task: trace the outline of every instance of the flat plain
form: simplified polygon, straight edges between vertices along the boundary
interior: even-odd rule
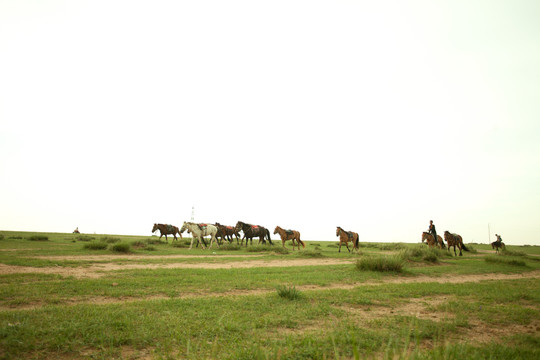
[[[466,244],[470,250],[457,257],[445,250],[433,250],[422,244],[360,242],[360,253],[350,253],[343,246],[339,254],[336,241],[307,241],[304,249],[293,251],[289,242],[284,250],[279,240],[272,245],[243,246],[229,245],[207,249],[187,249],[186,240],[165,243],[156,237],[0,231],[0,359],[391,359],[481,359],[540,359],[540,246],[509,246],[500,255],[484,244]]]

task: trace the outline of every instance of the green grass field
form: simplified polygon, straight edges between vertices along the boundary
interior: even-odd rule
[[[60,234],[0,231],[0,359],[371,359],[539,359],[540,353],[540,246],[508,246],[508,251],[498,256],[488,245],[468,244],[472,251],[458,257],[417,244],[361,243],[360,254],[339,253],[335,242],[306,241],[306,248],[300,251],[282,250],[280,241],[273,246],[240,247],[230,246],[203,250],[199,248],[187,249],[185,240],[168,244],[153,237]]]

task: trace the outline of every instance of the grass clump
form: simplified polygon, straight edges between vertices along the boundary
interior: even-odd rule
[[[103,250],[107,249],[108,245],[108,244],[104,242],[100,242],[92,241],[92,242],[85,243],[83,247],[84,249],[95,250]]]
[[[120,238],[114,237],[105,236],[100,239],[100,240],[107,243],[116,243],[121,241]]]
[[[265,245],[255,245],[253,246],[248,246],[246,250],[249,252],[263,252],[274,251],[278,252],[280,250],[275,250],[274,247],[270,245],[269,246]],[[278,247],[280,246],[276,247],[275,248],[280,248]]]
[[[29,237],[28,236],[28,240],[33,241],[47,241],[49,240],[47,236],[41,235],[33,235]]]
[[[500,253],[505,256],[525,256],[527,255],[523,252],[519,251],[508,250],[506,247],[502,249]]]
[[[526,265],[525,261],[516,259],[510,259],[493,255],[491,256],[486,256],[485,259],[486,262],[493,263],[505,264],[515,266],[526,266]]]
[[[90,241],[95,240],[95,237],[94,237],[87,235],[78,235],[76,238],[76,240],[81,241]]]
[[[357,269],[362,270],[384,272],[402,272],[404,264],[404,261],[402,257],[398,255],[392,256],[383,256],[363,257],[356,262]]]
[[[131,252],[131,246],[129,243],[121,242],[113,245],[112,244],[111,250],[115,252],[123,253],[127,253]]]
[[[324,257],[319,247],[314,249],[309,249],[301,251],[300,251],[296,254],[301,257],[312,258],[320,258]]]
[[[302,296],[301,291],[297,290],[295,286],[291,286],[279,285],[276,288],[277,294],[282,298],[284,298],[290,300],[296,300],[301,298]]]
[[[237,251],[241,250],[241,246],[236,244],[228,243],[224,243],[226,244],[221,245],[219,249],[219,250],[224,251]]]

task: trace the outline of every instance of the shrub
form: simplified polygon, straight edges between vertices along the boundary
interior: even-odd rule
[[[167,244],[168,243],[163,240],[152,238],[148,238],[145,240],[148,244],[157,245]]]
[[[363,257],[356,262],[357,269],[362,270],[372,271],[387,272],[401,272],[403,269],[403,264],[404,262],[402,257],[398,255],[396,256],[381,256],[367,257]]]
[[[297,290],[295,286],[291,286],[279,285],[276,288],[278,295],[283,298],[290,300],[296,300],[301,298],[302,294]]]
[[[83,248],[85,249],[94,250],[103,250],[107,249],[108,245],[107,243],[93,241],[85,244],[84,244]]]
[[[0,234],[0,240],[4,240],[4,235],[2,234]]]
[[[156,251],[157,249],[153,246],[145,246],[147,247],[143,248],[143,250],[150,251]]]
[[[28,240],[33,241],[48,241],[48,237],[43,235],[33,235],[28,238]]]
[[[113,245],[112,244],[111,250],[115,252],[125,253],[129,253],[131,251],[131,247],[129,243],[124,243],[120,242]]]

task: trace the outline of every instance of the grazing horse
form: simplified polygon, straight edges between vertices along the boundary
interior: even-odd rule
[[[218,228],[218,234],[217,236],[222,238],[223,239],[227,239],[231,244],[233,240],[232,238],[233,234],[236,238],[237,242],[238,245],[239,243],[239,239],[240,235],[236,228],[231,226],[222,225],[218,223],[213,224]]]
[[[463,243],[462,237],[460,235],[452,233],[445,231],[444,234],[444,239],[445,239],[447,243],[448,251],[450,251],[450,247],[453,246],[454,250],[455,256],[457,256],[456,251],[456,245],[459,249],[459,256],[462,256],[462,249],[466,251],[469,251]]]
[[[491,243],[492,248],[496,250],[497,253],[499,253],[499,248],[505,249],[505,243],[496,241]]]
[[[423,232],[422,235],[422,243],[426,242],[430,247],[437,246],[442,249],[446,248],[442,239],[441,236],[437,235],[437,239],[438,239],[437,243],[435,243],[433,235],[427,232]]]
[[[216,239],[216,235],[218,230],[216,226],[209,224],[200,224],[189,222],[184,222],[181,229],[180,228],[180,233],[184,232],[187,229],[192,235],[192,237],[189,249],[192,249],[193,241],[196,237],[198,242],[201,242],[201,248],[205,249],[204,241],[203,237],[209,235],[211,236],[210,244],[209,248],[211,248],[215,240],[216,244],[219,249],[219,244]]]
[[[175,240],[178,240],[176,236],[177,232],[182,240],[182,236],[180,230],[176,226],[165,224],[157,224],[155,223],[153,227],[152,232],[154,232],[158,230],[160,231],[160,240],[163,235],[167,236],[166,237],[166,241],[168,242],[167,234],[171,234],[173,235]]]
[[[240,243],[243,244],[244,237],[246,240],[246,248],[249,240],[252,246],[252,241],[253,237],[259,237],[259,245],[261,242],[265,243],[265,236],[267,236],[269,241],[272,246],[273,244],[271,239],[269,230],[261,226],[248,224],[240,221],[239,220],[234,228],[238,231],[242,230],[244,234]]]
[[[347,248],[350,253],[351,251],[348,246],[348,242],[351,241],[353,245],[353,252],[355,248],[356,249],[358,253],[359,247],[359,237],[358,233],[343,230],[341,227],[337,227],[336,234],[336,236],[339,236],[340,240],[339,247],[339,251],[337,252],[340,252],[342,244],[343,243],[345,243]]]
[[[280,235],[282,242],[282,246],[285,247],[285,242],[288,240],[292,240],[293,247],[293,251],[294,251],[295,243],[295,239],[297,242],[298,250],[300,250],[299,245],[300,247],[300,243],[305,249],[305,244],[300,238],[300,232],[299,232],[295,230],[285,230],[278,226],[275,227],[274,234],[280,233],[278,234]]]

